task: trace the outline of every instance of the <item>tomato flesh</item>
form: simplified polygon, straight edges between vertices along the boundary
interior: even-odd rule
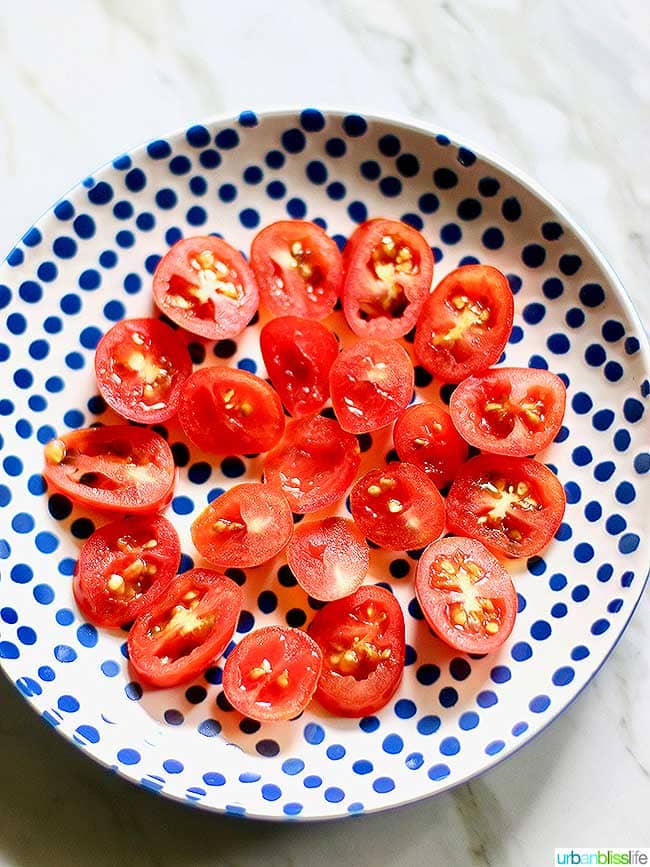
[[[530,459],[483,454],[470,459],[461,469],[452,485],[447,498],[447,524],[451,531],[479,540],[496,555],[515,558],[532,556],[538,553],[550,542],[560,525],[566,504],[564,489],[555,475],[545,465]]]
[[[222,568],[233,567],[244,568],[258,566],[276,556],[286,545],[293,531],[293,521],[290,508],[284,496],[270,486],[257,483],[245,483],[233,487],[212,501],[194,521],[191,528],[192,539],[197,550],[211,563]]]
[[[229,655],[223,671],[223,688],[227,699],[238,711],[246,716],[259,721],[272,721],[292,719],[301,713],[308,705],[314,693],[322,667],[322,655],[319,647],[305,632],[287,627],[271,626],[259,629],[243,638]]]
[[[315,696],[327,710],[344,717],[358,717],[374,713],[386,704],[398,689],[403,672],[405,653],[405,630],[403,614],[398,602],[390,592],[378,586],[363,586],[350,596],[329,603],[316,614],[309,628],[309,633],[321,649],[323,656],[323,668]]]
[[[85,617],[97,625],[111,627],[127,624],[153,605],[164,591],[177,572],[181,551],[178,535],[170,522],[160,515],[153,516],[119,519],[95,531],[85,542],[82,548],[73,581],[73,589],[76,600]]]
[[[297,526],[287,548],[287,561],[302,589],[317,600],[330,601],[350,595],[360,587],[368,571],[369,563],[369,548],[363,536],[351,520],[338,517],[329,517],[316,521],[304,521]]]
[[[222,367],[207,367],[195,371],[186,382],[182,393],[178,416],[184,432],[197,447],[207,452],[232,455],[255,454],[272,448],[279,440],[284,429],[284,416],[279,396],[265,381],[246,371]]]
[[[565,409],[566,389],[561,379],[548,371],[539,369],[497,368],[464,380],[453,393],[450,402],[450,413],[456,428],[469,443],[491,453],[523,457],[540,452],[550,444],[560,429]]]
[[[396,422],[393,433],[394,445],[400,460],[408,462],[422,469],[438,488],[444,487],[451,482],[468,455],[468,445],[457,431],[448,412],[438,405],[431,403],[420,403],[406,409]]]
[[[498,361],[512,329],[514,306],[513,296],[506,277],[495,268],[485,265],[467,265],[454,270],[441,281],[424,304],[416,329],[414,352],[419,363],[442,381],[456,383],[470,375],[486,368]]]
[[[251,270],[241,254],[222,239],[212,236],[185,238],[175,243],[159,263],[153,276],[153,292],[156,306],[174,322],[189,331],[210,340],[219,340],[236,336],[244,329],[257,310],[259,299],[258,288]]]
[[[316,511],[335,502],[343,496],[355,477],[360,463],[360,450],[356,437],[342,430],[336,421],[319,415],[288,422],[284,440],[267,455],[264,464],[264,476],[266,483],[281,490],[295,513],[306,513]]]
[[[415,582],[416,595],[428,623],[440,638],[453,648],[461,652],[482,654],[495,651],[509,636],[514,625],[517,608],[517,597],[513,583],[508,573],[493,555],[479,541],[457,537],[447,537],[431,544],[423,553],[418,563]]]
[[[444,527],[445,518],[444,501],[434,484],[420,468],[404,462],[395,462],[384,468],[373,469],[359,480],[353,488],[350,497],[350,507],[354,520],[367,538],[384,548],[399,550],[418,549],[428,544],[440,535]]]
[[[128,425],[116,425],[76,430],[49,442],[44,449],[45,462],[44,475],[50,485],[78,503],[105,511],[128,513],[155,511],[167,502],[171,496],[175,479],[175,467],[172,453],[164,439],[153,431]]]
[[[323,407],[329,396],[329,372],[339,352],[338,342],[334,334],[318,322],[294,316],[285,316],[268,321],[260,333],[260,346],[268,374],[284,405],[293,417],[300,417],[317,412]]]

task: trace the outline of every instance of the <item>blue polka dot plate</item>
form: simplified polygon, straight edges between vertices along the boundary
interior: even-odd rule
[[[648,393],[648,344],[641,325],[614,272],[566,214],[519,174],[434,131],[375,118],[311,110],[243,115],[196,126],[119,157],[73,190],[27,231],[0,268],[0,361],[4,386],[0,402],[0,661],[7,675],[44,719],[95,760],[148,789],[210,810],[270,819],[322,819],[380,810],[432,795],[484,771],[528,741],[558,715],[596,673],[626,626],[645,585],[650,541],[647,533],[649,440],[644,411]],[[144,691],[128,669],[123,631],[98,630],[83,621],[73,601],[70,578],[82,542],[100,519],[47,492],[40,474],[42,446],[53,434],[99,421],[117,421],[96,393],[92,354],[101,334],[122,317],[151,314],[151,275],[161,255],[181,236],[216,231],[246,251],[258,226],[286,217],[314,219],[342,243],[356,225],[370,215],[400,218],[423,231],[435,251],[436,281],[461,263],[486,261],[505,271],[515,296],[515,324],[502,362],[552,369],[564,378],[569,398],[565,424],[543,457],[564,482],[568,504],[565,519],[551,545],[538,557],[509,565],[519,593],[519,614],[512,637],[496,655],[475,660],[453,654],[429,633],[415,600],[412,581],[417,553],[372,552],[370,581],[387,584],[402,602],[407,621],[407,660],[401,690],[379,714],[359,720],[333,718],[314,705],[293,722],[260,725],[233,712],[222,695],[220,665],[184,690]],[[184,541],[184,569],[195,560],[188,527],[202,506],[236,481],[260,478],[259,458],[215,461],[184,444],[175,422],[167,429],[181,477],[169,512]],[[265,567],[234,575],[247,594],[238,634],[269,623],[306,624],[314,609],[281,558]],[[227,364],[264,374],[258,346],[258,325],[253,322],[236,341],[190,344],[195,363]],[[362,472],[384,458],[391,448],[389,431],[365,439]],[[418,397],[446,401],[450,393],[417,370]]]

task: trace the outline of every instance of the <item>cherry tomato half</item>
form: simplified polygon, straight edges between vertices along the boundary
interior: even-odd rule
[[[85,617],[97,625],[112,627],[127,624],[155,604],[176,574],[181,554],[179,537],[171,523],[161,515],[119,519],[96,530],[85,542],[81,550],[73,581],[75,599]]]
[[[395,693],[401,681],[405,658],[405,628],[402,610],[392,593],[378,586],[363,586],[352,595],[329,603],[316,614],[309,628],[309,633],[322,650],[323,666],[315,697],[329,712],[346,717],[359,717],[374,713],[386,704]]]
[[[415,229],[399,221],[383,219],[372,219],[359,226],[349,238],[345,248],[344,259],[346,274],[343,287],[343,310],[350,328],[361,337],[397,338],[404,335],[414,327],[421,309],[430,291],[433,274],[433,258],[431,249],[424,237]]]
[[[264,478],[268,484],[282,491],[294,513],[305,513],[316,511],[335,502],[343,496],[353,481],[360,464],[360,449],[356,437],[342,430],[337,421],[318,415],[288,422],[283,441],[267,454],[264,464]]]
[[[341,255],[336,243],[317,225],[308,221],[291,220],[276,222],[262,229],[254,239],[251,248],[251,265],[259,286],[262,301],[274,316],[283,316],[289,314],[319,320],[324,318],[332,312],[340,294],[343,275]]]
[[[333,406],[339,422],[343,429],[356,434],[377,430],[393,422],[407,406],[413,395],[414,381],[414,370],[408,354],[402,346],[391,340],[364,339],[357,342],[340,353],[330,370],[330,389]]]
[[[461,469],[452,485],[447,498],[447,523],[450,531],[479,540],[497,556],[515,558],[532,556],[538,553],[550,542],[560,525],[565,509],[566,499],[563,487],[553,472],[539,462],[529,459],[483,454],[470,459]]]
[[[95,369],[99,391],[109,406],[124,417],[141,423],[154,424],[168,420],[176,413],[183,384],[192,371],[192,362],[186,346],[173,329],[156,319],[146,318],[120,321],[100,339],[95,356]]]
[[[525,456],[538,453],[550,444],[560,429],[565,409],[566,389],[561,379],[545,369],[504,368],[489,370],[465,380],[455,389],[450,401],[450,413],[457,430],[472,445],[487,452],[515,456]]]
[[[396,422],[393,433],[394,445],[400,460],[408,462],[424,470],[437,487],[442,488],[451,482],[468,456],[468,446],[456,429],[448,412],[438,405],[431,403],[421,403],[407,408]]]
[[[435,485],[421,469],[408,463],[394,462],[383,468],[373,469],[359,480],[353,488],[350,497],[350,507],[354,520],[367,538],[384,548],[398,550],[411,550],[421,548],[439,537],[444,527],[445,517],[444,501]]]
[[[252,271],[240,253],[222,239],[212,236],[185,238],[175,243],[158,264],[153,279],[154,300],[159,309],[177,324],[189,331],[210,340],[219,340],[236,336],[244,329],[257,310],[259,300],[258,289]]]
[[[152,608],[136,619],[129,633],[128,648],[131,665],[142,680],[153,686],[166,688],[180,685],[194,679],[220,657],[232,638],[242,608],[243,591],[234,581],[210,569],[193,569],[178,576]]]
[[[505,276],[495,268],[485,265],[467,265],[454,270],[441,281],[426,301],[417,324],[414,351],[418,362],[442,381],[455,383],[497,362],[511,332],[514,309],[513,295]]]
[[[508,573],[494,556],[478,541],[457,537],[447,537],[431,544],[423,553],[418,563],[415,584],[416,595],[426,620],[439,637],[452,648],[461,652],[482,654],[495,651],[508,638],[514,625],[517,608],[517,595],[512,581]]]
[[[243,370],[221,367],[205,367],[194,372],[186,382],[182,392],[178,416],[184,432],[197,447],[210,453],[231,455],[254,454],[270,449],[279,441],[284,429],[285,420],[280,400],[275,391],[262,379]]]
[[[261,721],[289,720],[299,715],[308,705],[316,688],[322,665],[322,656],[320,648],[304,631],[288,627],[268,626],[257,630],[245,636],[228,656],[224,667],[222,685],[227,699],[238,711],[248,717]]]
[[[114,425],[73,431],[49,442],[44,448],[45,462],[44,475],[50,485],[76,502],[101,510],[124,513],[155,511],[163,506],[171,496],[175,479],[175,467],[172,453],[166,441],[152,430],[127,425]]]
[[[331,367],[339,352],[338,342],[335,335],[319,322],[293,316],[287,316],[270,320],[262,329],[260,336],[261,351],[268,374],[284,405],[293,417],[300,417],[317,412],[323,407],[329,396],[329,375]]]
[[[338,517],[328,517],[317,521],[304,521],[297,526],[287,548],[287,560],[291,569],[303,590],[318,600],[330,601],[350,595],[360,587],[368,571],[369,563],[369,548],[362,534],[351,520]]]
[[[245,483],[233,487],[212,501],[194,521],[191,528],[192,539],[197,550],[211,563],[222,568],[231,567],[245,568],[260,565],[277,555],[286,545],[293,531],[293,521],[290,508],[284,496],[270,486],[257,483]]]

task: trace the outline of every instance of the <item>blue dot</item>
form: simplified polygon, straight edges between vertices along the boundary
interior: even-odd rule
[[[630,423],[635,423],[641,418],[644,412],[644,406],[640,401],[634,398],[628,398],[624,401],[623,411],[625,419]]]
[[[565,575],[561,573],[554,573],[549,580],[549,586],[553,591],[557,592],[563,589],[567,584],[567,579]]]
[[[587,466],[592,460],[592,454],[588,447],[584,446],[577,446],[572,453],[572,459],[575,465],[580,466]]]
[[[55,535],[47,531],[43,531],[36,534],[35,541],[36,546],[40,552],[47,554],[54,552],[59,547],[59,541]]]
[[[29,533],[34,529],[35,523],[34,519],[32,515],[24,512],[21,512],[16,514],[12,520],[12,527],[15,532],[22,534]],[[7,468],[5,464],[5,471]]]
[[[307,775],[303,781],[303,785],[307,788],[319,788],[322,784],[322,778],[316,775]]]
[[[440,189],[450,189],[454,187],[458,184],[458,177],[456,173],[450,169],[446,168],[438,168],[433,173],[433,180],[436,186]]]
[[[38,674],[39,678],[45,682],[50,682],[54,680],[56,676],[54,670],[49,666],[41,666],[38,670]]]
[[[81,214],[76,217],[73,223],[73,228],[77,235],[82,239],[88,239],[94,236],[96,229],[95,222],[91,216],[86,214]]]
[[[285,815],[292,816],[300,814],[303,808],[303,805],[297,802],[288,802],[283,805],[283,811]]]
[[[603,289],[599,284],[593,283],[588,283],[581,287],[579,294],[580,300],[584,306],[591,308],[597,307],[605,301],[605,294]]]
[[[615,361],[608,361],[604,368],[604,373],[607,380],[611,382],[617,382],[623,377],[624,371],[622,365]]]
[[[545,711],[550,705],[550,698],[546,695],[538,695],[532,699],[529,703],[529,709],[534,713],[541,713]]]
[[[41,299],[43,294],[41,286],[36,281],[28,280],[21,283],[19,289],[19,295],[21,299],[27,303],[38,303]]]
[[[0,641],[0,658],[9,659],[16,659],[20,657],[20,652],[17,646],[11,642],[7,641]]]
[[[204,195],[207,191],[207,183],[203,177],[199,176],[195,176],[190,179],[189,184],[190,189],[193,194],[197,196]]]
[[[109,269],[114,267],[117,263],[118,259],[117,255],[114,251],[110,250],[105,250],[100,254],[99,259],[99,264],[103,267]]]
[[[293,776],[301,773],[305,766],[305,764],[303,760],[299,758],[289,758],[284,761],[282,765],[282,771],[288,775]]]
[[[462,237],[462,231],[459,225],[454,223],[449,223],[442,226],[440,230],[440,236],[443,243],[450,245],[458,243]]]
[[[4,343],[0,343],[0,362],[6,361],[10,356],[10,350],[8,346]]]
[[[181,515],[190,514],[194,508],[194,504],[193,500],[186,496],[177,496],[173,498],[171,505],[174,512]]]
[[[602,515],[602,507],[599,502],[594,501],[590,501],[585,507],[585,516],[590,522],[594,522],[600,519]]]
[[[567,336],[562,333],[556,333],[549,336],[547,340],[547,346],[550,351],[555,354],[566,354],[570,348],[570,342]]]
[[[396,702],[394,710],[397,717],[401,719],[407,719],[413,717],[416,712],[416,705],[411,699],[401,699]]]
[[[449,776],[450,772],[450,768],[445,764],[437,764],[430,767],[427,773],[429,778],[433,781],[439,781]]]
[[[286,192],[286,188],[283,182],[278,180],[276,180],[269,183],[266,188],[266,191],[269,197],[273,199],[279,199],[283,197]]]
[[[61,332],[63,326],[61,319],[57,316],[50,316],[45,319],[43,326],[45,331],[52,334]]]
[[[64,663],[72,663],[77,657],[77,653],[73,648],[62,644],[56,646],[54,649],[54,655],[57,661]]]
[[[54,207],[54,213],[57,218],[62,221],[68,220],[74,215],[75,211],[73,205],[68,200],[63,200]]]
[[[83,623],[78,627],[76,635],[79,642],[82,646],[89,648],[96,646],[98,639],[97,629],[91,624],[87,623]]]
[[[531,268],[538,268],[543,264],[546,258],[546,253],[545,248],[541,245],[534,243],[526,245],[523,249],[521,257],[524,264]]]
[[[137,228],[143,231],[149,231],[153,229],[155,225],[155,218],[153,214],[149,212],[143,212],[137,216],[136,221]]]
[[[134,765],[139,763],[141,759],[140,753],[134,749],[124,748],[117,752],[117,758],[120,763],[127,765]]]
[[[11,415],[14,411],[15,407],[12,401],[8,399],[4,398],[0,400],[0,415],[5,416]]]
[[[404,746],[403,738],[396,734],[389,734],[384,739],[382,743],[382,749],[389,754],[397,754],[401,752]]]
[[[340,803],[344,799],[345,795],[344,791],[337,787],[330,787],[325,790],[324,794],[325,800],[331,803]]]
[[[545,305],[537,302],[533,302],[525,306],[522,313],[525,322],[532,325],[537,324],[544,318],[546,311]]]
[[[177,227],[172,227],[167,229],[165,233],[165,240],[168,245],[172,246],[179,240],[183,237],[182,231]],[[160,257],[156,257],[156,265],[159,260]]]
[[[371,733],[377,730],[380,726],[380,722],[378,718],[374,716],[368,716],[363,718],[359,722],[359,726],[363,731],[367,733]]]
[[[640,453],[634,457],[634,465],[635,471],[639,474],[643,474],[647,473],[650,469],[650,452]]]
[[[598,580],[602,583],[608,582],[611,578],[613,574],[613,565],[605,563],[600,566],[597,571],[597,576]]]
[[[260,216],[257,210],[250,208],[246,208],[241,211],[239,215],[240,221],[245,228],[254,228],[258,226],[260,222]]]
[[[551,626],[547,621],[541,619],[534,622],[530,629],[530,633],[533,638],[539,641],[542,641],[546,639],[550,636],[552,631]]]
[[[531,646],[526,642],[517,642],[512,648],[511,653],[512,657],[515,661],[522,662],[532,657],[533,653]]]
[[[312,108],[307,108],[300,112],[300,119],[301,125],[306,132],[317,132],[323,129],[325,125],[325,119],[322,113],[316,109]]]
[[[296,153],[300,152],[305,148],[306,140],[304,133],[299,129],[296,128],[285,131],[282,135],[281,139],[282,145],[287,152],[292,153]]]
[[[634,486],[629,481],[622,481],[617,487],[615,491],[615,496],[617,501],[622,504],[628,504],[634,501],[636,494]]]
[[[320,744],[324,740],[325,734],[323,727],[316,723],[308,723],[303,730],[303,735],[308,744],[315,745]]]
[[[373,771],[373,764],[367,760],[362,759],[354,762],[352,768],[354,773],[358,775],[365,775]]]
[[[627,533],[619,539],[618,548],[621,554],[629,554],[634,552],[638,549],[640,542],[640,537],[634,533]]]
[[[563,618],[568,612],[567,606],[563,603],[557,603],[552,606],[551,611],[551,615],[555,618]]]
[[[429,735],[435,733],[440,728],[441,722],[440,717],[433,715],[426,715],[419,720],[417,724],[417,732],[423,735]]]
[[[35,644],[37,640],[37,636],[35,630],[27,626],[20,626],[17,630],[17,636],[20,642],[26,646],[30,646]]]
[[[289,215],[290,216],[295,219],[301,219],[305,217],[307,210],[305,202],[299,198],[296,197],[289,199],[286,205],[286,209]]]
[[[102,331],[98,328],[94,326],[86,326],[81,332],[79,338],[81,345],[85,348],[91,350],[95,350],[102,336]]]
[[[68,315],[76,315],[81,310],[82,304],[80,297],[73,293],[64,295],[61,299],[60,304],[61,311]]]
[[[115,240],[118,245],[123,248],[129,248],[133,246],[135,242],[135,236],[131,231],[127,230],[121,230],[115,235]]]
[[[591,633],[596,636],[597,635],[601,635],[609,629],[610,624],[608,620],[603,618],[597,620],[592,624],[591,629]]]
[[[52,603],[55,597],[54,590],[48,584],[39,584],[33,588],[33,596],[38,603],[44,605],[48,605]]]
[[[221,724],[216,720],[212,719],[208,719],[203,721],[198,725],[197,730],[203,737],[216,737],[221,731]]]
[[[122,200],[115,203],[113,207],[113,213],[116,218],[122,220],[129,219],[133,214],[134,210],[132,204],[126,200]]]
[[[426,214],[434,213],[439,208],[439,198],[433,193],[426,193],[421,195],[418,201],[418,206],[421,211]]]
[[[622,452],[626,451],[629,447],[631,442],[631,437],[630,432],[624,429],[620,429],[615,434],[613,440],[614,445],[617,451]]]
[[[608,605],[607,609],[609,613],[618,613],[622,608],[624,603],[622,599],[613,599]]]
[[[351,137],[358,137],[364,135],[367,129],[367,121],[362,117],[356,114],[346,115],[342,122],[343,128],[347,135]]]
[[[235,129],[227,128],[217,133],[215,140],[215,144],[222,149],[234,149],[239,143],[239,135]]]
[[[395,783],[393,779],[389,777],[378,777],[373,783],[373,790],[378,793],[381,794],[387,793],[393,791],[395,788]]]
[[[493,667],[490,673],[490,676],[494,683],[501,684],[508,682],[512,676],[510,669],[504,665],[499,665]]]
[[[346,754],[346,750],[344,746],[340,744],[332,744],[327,748],[326,753],[327,757],[331,760],[336,761],[342,759]]]
[[[573,601],[578,603],[584,601],[589,597],[590,593],[589,586],[582,584],[574,587],[571,594]]]
[[[101,205],[108,203],[113,197],[113,189],[107,182],[101,181],[89,190],[88,195],[89,200],[94,204]]]
[[[3,467],[8,476],[16,477],[21,474],[23,469],[23,463],[17,456],[9,455],[3,459]],[[31,527],[33,527],[33,519],[29,516],[25,516],[31,523]],[[16,516],[14,520],[15,523],[20,516]],[[25,522],[21,520],[21,524],[22,526]],[[24,530],[19,530],[19,532],[27,532]]]
[[[439,691],[439,701],[442,706],[448,708],[454,706],[458,700],[458,693],[456,689],[452,687],[445,687]]]
[[[168,725],[175,726],[181,726],[184,722],[184,715],[177,709],[172,708],[165,710],[163,716],[164,720]]]
[[[387,197],[395,197],[401,194],[402,188],[402,183],[399,178],[392,176],[385,176],[379,183],[379,187],[382,194]],[[459,232],[460,232],[460,228],[456,227]],[[448,242],[452,244],[456,242]]]
[[[20,335],[26,330],[27,322],[24,316],[19,313],[12,313],[7,317],[6,324],[9,331],[15,335]]]
[[[271,784],[264,784],[261,790],[262,796],[265,800],[270,801],[275,801],[280,798],[282,794],[281,789],[277,785]]]
[[[71,625],[74,620],[74,614],[70,609],[64,608],[56,612],[55,617],[56,621],[59,625],[66,626]]]
[[[120,668],[117,662],[111,660],[107,660],[102,663],[100,667],[103,674],[107,677],[115,677],[119,672]]]

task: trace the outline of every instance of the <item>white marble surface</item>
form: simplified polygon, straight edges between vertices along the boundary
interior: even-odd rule
[[[276,105],[336,105],[388,114],[410,115],[457,131],[462,138],[496,152],[527,171],[561,201],[591,235],[620,274],[646,322],[650,322],[650,243],[647,144],[650,127],[650,6],[643,0],[393,0],[289,0],[283,3],[150,0],[23,0],[0,5],[0,250],[5,251],[42,210],[89,171],[130,146],[215,113]],[[647,636],[650,611],[647,596],[605,668],[572,708],[526,749],[481,778],[446,795],[394,813],[326,825],[275,826],[231,821],[173,805],[107,775],[47,730],[4,680],[0,678],[0,867],[78,865],[323,865],[493,865],[497,867],[536,867],[552,863],[554,846],[650,846],[650,738],[650,654]]]

